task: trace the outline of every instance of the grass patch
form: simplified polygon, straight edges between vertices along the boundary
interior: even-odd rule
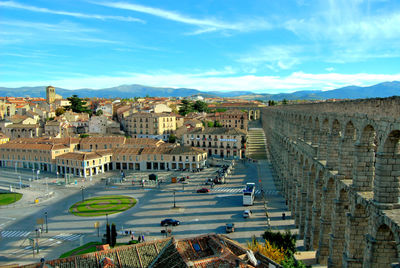
[[[21,199],[22,198],[22,194],[18,193],[1,193],[0,196],[0,205],[6,205],[11,204]]]
[[[114,195],[108,196],[103,196],[91,198],[80,202],[78,202],[71,206],[69,210],[73,215],[87,217],[103,216],[107,214],[112,214],[122,212],[134,206],[137,202],[133,197]]]
[[[63,253],[59,258],[65,258],[71,256],[80,255],[88,253],[95,252],[96,250],[96,246],[103,244],[99,242],[90,242],[88,243],[83,245],[67,252]]]

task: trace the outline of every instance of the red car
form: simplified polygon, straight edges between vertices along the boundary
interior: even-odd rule
[[[208,193],[210,190],[206,188],[200,188],[202,189],[198,189],[197,192],[198,193]]]

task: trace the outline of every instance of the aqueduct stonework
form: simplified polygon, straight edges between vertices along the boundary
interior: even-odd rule
[[[333,267],[390,267],[399,263],[400,245],[400,97],[372,99],[337,102],[275,106],[263,109],[261,118],[267,139],[272,163],[276,173],[275,180],[276,185],[284,194],[306,249],[316,250],[318,262]]]

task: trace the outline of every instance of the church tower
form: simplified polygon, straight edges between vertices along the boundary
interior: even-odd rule
[[[48,104],[50,104],[54,103],[54,102],[56,98],[55,88],[51,86],[48,86],[46,89],[46,99]]]

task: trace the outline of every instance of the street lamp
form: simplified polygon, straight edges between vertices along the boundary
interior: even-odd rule
[[[108,226],[108,214],[106,212],[106,222]]]
[[[175,195],[175,190],[173,190],[174,203],[173,208],[176,208],[176,204]]]
[[[46,233],[48,233],[48,216],[47,212],[43,213],[45,214],[45,219],[46,229]]]
[[[83,192],[84,188],[85,187],[81,186],[82,198],[82,203],[84,200],[84,190]]]
[[[22,183],[21,176],[19,176],[19,180],[20,190],[22,187]]]

